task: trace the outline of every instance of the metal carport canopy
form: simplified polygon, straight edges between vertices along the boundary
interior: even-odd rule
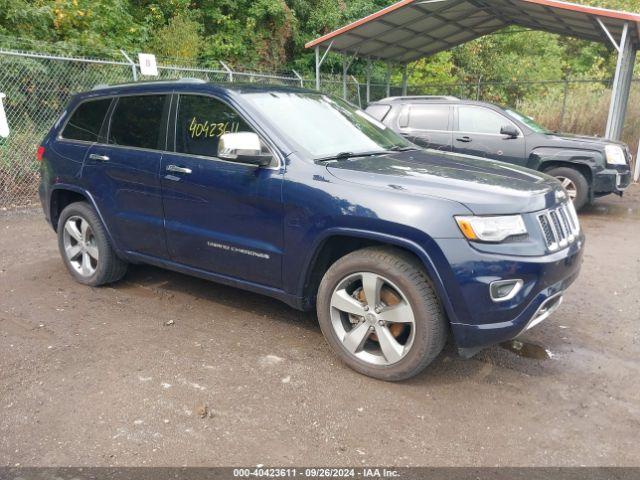
[[[316,87],[320,87],[321,48],[352,56],[385,61],[403,65],[462,44],[512,25],[594,41],[612,44],[618,52],[618,60],[606,137],[620,139],[631,83],[636,53],[640,45],[640,14],[591,7],[554,0],[403,0],[386,8],[334,31],[306,44],[306,48],[316,48]],[[344,75],[350,65],[345,61]],[[406,92],[406,74],[404,88]]]

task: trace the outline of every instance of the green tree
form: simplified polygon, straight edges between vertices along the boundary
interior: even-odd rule
[[[144,50],[159,54],[217,66],[220,59],[235,65],[273,70],[295,69],[310,75],[314,67],[314,54],[303,47],[307,41],[392,4],[394,0],[0,0],[0,35],[5,43],[9,38],[38,40],[55,43],[57,50],[88,54],[109,52],[116,57],[120,48],[133,52]],[[603,78],[610,75],[616,60],[609,45],[510,28],[413,64],[411,83],[474,81],[481,75],[488,80],[500,81],[594,76]],[[589,5],[639,12],[639,0],[582,0]],[[340,56],[330,55],[323,70],[340,72]],[[374,66],[375,78],[384,77],[385,69],[383,63]],[[356,61],[351,72],[363,74],[364,62]]]
[[[159,28],[153,35],[151,41],[146,49],[154,52],[161,57],[172,59],[179,59],[193,64],[197,60],[203,43],[203,39],[201,33],[203,29],[201,23],[193,19],[188,14],[180,13],[171,18],[167,24]]]

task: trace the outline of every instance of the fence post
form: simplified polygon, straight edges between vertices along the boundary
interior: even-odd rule
[[[361,94],[360,83],[353,74],[352,76],[351,74],[351,78],[356,85],[357,91],[358,101],[358,105],[361,109],[362,107]]]
[[[127,62],[131,65],[132,71],[133,81],[136,82],[138,81],[136,65],[123,49],[120,49],[120,51],[125,58]]]
[[[303,78],[296,70],[292,69],[292,71],[297,78],[299,79],[300,83],[300,87],[303,88],[304,88],[304,80]]]
[[[566,108],[568,93],[569,82],[568,79],[565,79],[564,84],[564,96],[562,106],[560,122],[558,129],[561,131],[563,130],[564,121],[566,110]]]
[[[219,62],[227,73],[229,77],[229,82],[232,83],[233,83],[233,72],[224,62],[220,60]]]
[[[371,99],[371,59],[367,57],[366,68],[366,101],[367,105],[370,103]]]
[[[406,62],[403,66],[402,75],[402,96],[407,96],[408,82],[408,75],[407,66]]]
[[[392,69],[391,62],[387,62],[387,70],[385,79],[386,87],[386,97],[390,97],[390,89],[391,71]]]
[[[640,155],[640,142],[639,140],[637,152],[634,160],[635,160],[634,170],[633,175],[633,181],[637,183],[639,181],[640,177],[640,160],[637,155]]]
[[[315,46],[315,60],[316,86],[316,90],[320,92],[320,85],[321,87],[320,78],[320,71],[321,63],[319,46]]]
[[[348,99],[347,82],[347,74],[349,67],[348,59],[346,55],[343,55],[343,73],[342,77],[343,89],[343,99],[346,100]]]

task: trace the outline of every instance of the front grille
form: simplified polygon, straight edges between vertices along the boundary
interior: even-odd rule
[[[572,243],[578,236],[580,230],[579,221],[575,209],[571,203],[564,203],[556,207],[548,210],[538,215],[538,219],[547,247],[551,252],[565,247]]]

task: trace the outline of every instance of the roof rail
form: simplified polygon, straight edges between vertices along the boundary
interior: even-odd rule
[[[453,96],[424,95],[417,95],[413,96],[400,96],[388,97],[378,101],[385,101],[406,100],[440,100],[455,101],[459,101],[460,98]]]
[[[199,78],[191,77],[183,77],[176,81],[182,82],[197,83],[207,83],[207,81]]]
[[[184,83],[194,83],[203,84],[208,82],[202,79],[196,78],[179,78],[181,79],[165,80],[156,80],[148,81],[132,82],[117,84],[98,84],[93,87],[92,90],[98,90],[113,87],[124,87],[141,85],[150,84],[159,85],[163,84]]]

